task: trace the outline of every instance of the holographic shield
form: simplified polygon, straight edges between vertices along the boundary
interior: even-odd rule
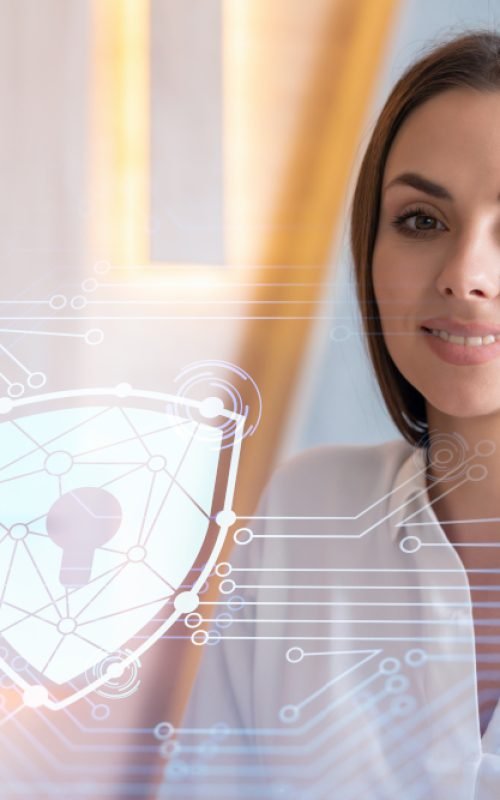
[[[24,400],[2,400],[0,410],[0,667],[23,691],[26,705],[61,709],[118,675],[166,632],[181,614],[195,610],[199,592],[215,563],[234,515],[231,509],[245,417],[224,409],[220,399],[208,398],[202,402],[119,386],[114,390],[101,389],[48,394]],[[112,665],[90,684],[84,673],[102,662]]]

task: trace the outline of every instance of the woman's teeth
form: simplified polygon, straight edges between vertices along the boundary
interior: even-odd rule
[[[454,335],[442,330],[432,329],[431,334],[445,341],[455,344],[475,347],[492,344],[496,341],[500,341],[500,334],[496,336],[492,334],[489,334],[483,337],[478,336],[476,337],[466,337]]]

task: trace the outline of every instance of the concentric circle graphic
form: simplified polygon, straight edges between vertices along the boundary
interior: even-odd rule
[[[465,476],[470,457],[469,445],[459,433],[430,433],[426,437],[427,444],[426,451],[428,467],[432,467],[432,475],[428,469],[429,480],[443,482],[455,480]],[[418,459],[418,452],[414,455]]]
[[[136,692],[139,688],[141,681],[138,676],[141,665],[140,659],[136,658],[124,668],[122,668],[122,662],[133,654],[131,650],[123,649],[107,657],[87,672],[89,682],[93,682],[97,679],[107,678],[106,683],[96,690],[96,694],[107,699],[121,699],[129,697]]]
[[[222,433],[222,442],[221,449],[233,447],[236,421],[219,415],[223,408],[247,419],[241,438],[243,440],[255,432],[260,422],[262,413],[262,399],[258,386],[246,371],[229,362],[218,360],[193,362],[180,372],[174,382],[180,384],[176,395],[182,400],[199,400],[201,404],[201,411],[205,413],[207,419],[217,420],[217,430]],[[247,390],[247,397],[243,397],[241,389],[243,385]],[[175,407],[169,411],[177,415],[178,411]]]

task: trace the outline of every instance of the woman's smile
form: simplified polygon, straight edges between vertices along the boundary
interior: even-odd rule
[[[426,342],[433,352],[445,362],[458,366],[464,366],[481,364],[496,358],[500,355],[500,326],[492,323],[462,322],[453,319],[441,318],[432,318],[424,321],[420,327],[420,331],[425,334]]]
[[[451,335],[444,330],[421,328],[421,332],[424,336],[426,343],[434,354],[447,363],[458,366],[466,366],[482,364],[492,360],[500,356],[500,335],[497,339],[491,335],[484,337],[467,337]]]

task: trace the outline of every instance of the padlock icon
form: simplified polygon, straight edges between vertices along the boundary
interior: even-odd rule
[[[118,500],[108,491],[99,487],[80,487],[65,493],[55,501],[48,512],[46,525],[48,535],[63,551],[61,568],[59,578],[62,585],[68,588],[84,585],[89,582],[96,548],[104,545],[115,535],[122,521],[122,511]]]
[[[214,418],[215,404],[151,392],[98,389],[55,393],[16,401],[0,407],[0,523],[6,533],[0,540],[0,640],[5,650],[25,659],[37,680],[32,694],[50,708],[61,709],[107,682],[105,673],[89,684],[85,674],[114,653],[129,653],[119,666],[124,669],[163,636],[180,615],[196,609],[199,592],[212,571],[235,515],[231,510],[245,417],[217,405],[218,420]],[[26,692],[26,677],[18,675],[9,660],[0,656],[0,668]],[[234,430],[234,446],[227,448],[227,420]]]

